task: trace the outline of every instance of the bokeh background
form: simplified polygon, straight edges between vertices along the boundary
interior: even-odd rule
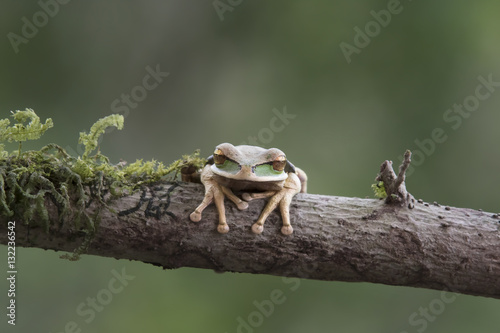
[[[124,130],[107,133],[100,149],[114,161],[144,158],[169,162],[198,148],[208,156],[216,144],[227,141],[236,144],[254,139],[259,145],[284,149],[289,159],[308,172],[310,193],[358,197],[373,196],[370,187],[382,161],[389,158],[397,165],[406,148],[414,151],[416,165],[406,184],[415,197],[448,205],[499,212],[500,156],[500,87],[496,87],[473,111],[451,121],[446,111],[475,93],[480,77],[500,82],[499,1],[487,0],[401,1],[297,1],[159,1],[73,1],[55,6],[55,0],[29,1],[2,0],[0,14],[0,119],[8,116],[10,110],[33,108],[43,120],[51,116],[55,125],[41,140],[24,146],[36,149],[49,142],[58,143],[74,154],[79,153],[78,134],[99,119],[118,110],[126,116]],[[76,262],[59,259],[60,253],[35,249],[18,249],[18,314],[16,327],[7,325],[4,309],[0,320],[0,331],[57,333],[62,332],[307,332],[499,332],[498,300],[461,295],[445,305],[438,291],[378,285],[300,280],[292,283],[277,277],[243,274],[217,274],[209,270],[183,269],[168,271],[142,263],[87,256]],[[135,278],[88,322],[75,311],[81,303],[104,292],[115,271],[123,271]],[[282,291],[286,300],[260,321],[255,304],[268,299],[275,288]],[[140,88],[147,73],[157,68],[166,73],[155,88],[148,91]],[[382,27],[372,14],[387,9],[389,5],[399,9]],[[35,31],[24,28],[29,37],[16,45],[14,34],[23,37],[23,25],[36,19],[40,27]],[[442,128],[446,141],[430,144],[433,130]],[[5,279],[0,279],[0,298],[5,310],[7,285]],[[347,59],[340,45],[357,45],[362,45]],[[372,38],[356,37],[356,27],[364,31],[367,24]],[[6,246],[1,246],[2,262],[6,263]],[[132,94],[129,107],[121,96]],[[75,322],[78,328],[65,328],[68,322]],[[417,141],[427,143],[426,149],[419,148]],[[241,325],[250,319],[256,327]],[[52,15],[37,14],[45,8]]]

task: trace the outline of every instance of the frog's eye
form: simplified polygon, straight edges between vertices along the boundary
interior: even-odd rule
[[[286,165],[286,157],[283,155],[279,156],[273,161],[273,169],[280,172],[284,170]]]
[[[227,158],[226,157],[220,149],[216,149],[214,152],[213,156],[215,164],[218,165],[223,165]]]

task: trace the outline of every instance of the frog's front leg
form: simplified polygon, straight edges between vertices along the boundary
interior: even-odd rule
[[[218,232],[223,234],[228,232],[229,228],[226,221],[224,199],[224,195],[228,197],[235,204],[239,210],[244,210],[248,208],[248,203],[244,201],[239,198],[228,188],[217,183],[215,183],[213,187],[217,189],[214,192],[214,199],[216,207],[218,211],[219,217],[219,224],[217,228]]]
[[[270,214],[273,210],[274,211],[284,196],[285,194],[285,189],[283,189],[279,191],[275,191],[274,194],[268,202],[264,209],[261,213],[258,219],[252,226],[252,231],[256,234],[261,234],[263,231],[263,226],[267,218]]]
[[[215,203],[219,217],[219,223],[217,229],[219,233],[227,233],[229,230],[226,220],[224,198],[226,196],[235,203],[238,209],[242,210],[248,208],[248,203],[239,198],[228,188],[219,184],[214,180],[212,172],[208,164],[201,172],[201,181],[205,187],[205,196],[201,204],[189,215],[192,222],[199,222],[201,219],[203,210],[213,202]]]
[[[190,215],[191,221],[195,222],[199,222],[201,219],[203,210],[214,201],[218,212],[219,218],[219,224],[217,230],[221,233],[226,233],[230,230],[226,222],[225,210],[224,201],[224,194],[223,190],[219,184],[213,179],[213,174],[210,169],[210,165],[206,165],[201,173],[201,181],[205,188],[205,194],[204,198],[202,202]]]

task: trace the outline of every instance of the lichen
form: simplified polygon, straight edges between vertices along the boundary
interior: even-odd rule
[[[101,210],[108,209],[108,203],[119,196],[132,193],[146,184],[159,181],[163,179],[175,180],[181,169],[187,166],[200,168],[207,162],[199,156],[199,151],[183,156],[166,167],[163,163],[155,160],[148,161],[138,160],[130,164],[123,162],[112,164],[109,159],[98,150],[99,139],[108,127],[113,126],[119,129],[123,128],[124,118],[120,115],[111,115],[98,120],[91,128],[89,133],[81,132],[79,142],[86,146],[82,156],[70,156],[61,146],[54,144],[46,145],[39,150],[22,152],[20,146],[18,151],[8,153],[1,141],[15,141],[36,140],[54,125],[49,117],[43,124],[33,110],[27,108],[26,111],[16,111],[11,114],[17,122],[14,126],[9,126],[11,122],[7,119],[0,120],[0,214],[13,219],[17,219],[30,226],[41,226],[48,232],[53,228],[61,228],[64,223],[71,223],[74,230],[85,234],[82,244],[72,254],[62,256],[71,260],[77,260],[81,254],[87,251],[98,228]],[[54,206],[58,213],[58,221],[50,220],[48,206]],[[86,212],[86,208],[92,201],[96,206],[95,213],[91,216]]]

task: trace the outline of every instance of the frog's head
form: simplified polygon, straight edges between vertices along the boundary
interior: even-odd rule
[[[260,147],[246,145],[234,146],[229,143],[222,143],[216,147],[213,155],[208,158],[208,164],[211,164],[211,169],[215,174],[226,178],[258,182],[281,181],[287,178],[289,172],[295,172],[295,167],[286,159],[286,155],[280,150],[276,148],[265,149]]]

